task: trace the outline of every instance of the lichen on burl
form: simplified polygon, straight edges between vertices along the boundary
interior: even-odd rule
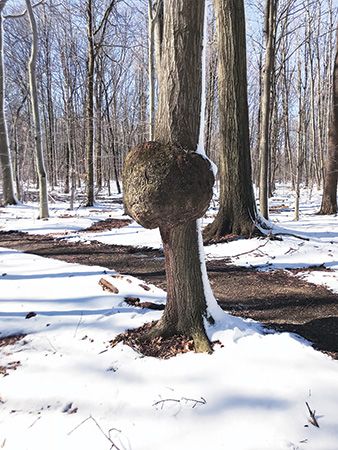
[[[149,229],[160,227],[170,228],[202,217],[205,213],[212,197],[212,191],[214,180],[209,161],[195,152],[190,152],[172,145],[155,142],[146,142],[135,147],[130,150],[125,160],[123,172],[124,204],[129,214],[142,226]]]

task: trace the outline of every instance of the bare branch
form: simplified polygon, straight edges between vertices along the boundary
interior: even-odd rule
[[[10,15],[3,15],[4,19],[15,19],[23,17],[27,14],[27,9],[26,9],[21,13]],[[33,5],[32,4],[32,8],[34,8],[44,3],[45,3],[46,0],[41,0],[39,1]]]

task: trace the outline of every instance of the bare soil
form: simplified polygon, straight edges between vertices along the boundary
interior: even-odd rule
[[[322,286],[318,286],[307,282],[294,275],[299,271],[294,270],[293,274],[289,271],[279,270],[264,272],[233,266],[226,259],[208,262],[207,267],[213,290],[222,308],[234,315],[257,320],[269,327],[282,331],[294,332],[312,341],[316,348],[338,359],[338,296]],[[98,242],[93,242],[89,245],[69,242],[49,236],[31,235],[20,232],[0,232],[0,246],[19,250],[65,261],[90,265],[100,265],[117,271],[123,274],[130,274],[165,289],[164,257],[162,251],[146,248],[137,248],[125,246],[106,245]]]

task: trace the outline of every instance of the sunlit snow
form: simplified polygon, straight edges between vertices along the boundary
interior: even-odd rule
[[[0,448],[7,450],[94,450],[106,450],[113,448],[139,450],[193,449],[270,450],[281,449],[338,450],[338,362],[313,349],[309,343],[293,335],[267,332],[259,324],[222,314],[215,327],[208,327],[209,338],[222,341],[212,355],[188,353],[164,361],[142,356],[124,345],[109,347],[109,340],[125,329],[137,327],[160,316],[160,312],[134,308],[124,303],[124,297],[129,296],[161,303],[165,302],[165,293],[151,284],[149,292],[140,287],[141,281],[129,276],[121,276],[103,267],[72,264],[0,248],[0,336],[16,333],[26,334],[25,338],[11,347],[0,347],[1,367],[20,360],[20,365],[0,379]],[[323,264],[334,269],[330,272],[313,271],[301,274],[314,283],[324,284],[338,293],[338,217],[315,216],[320,198],[318,193],[302,192],[301,221],[293,222],[293,198],[286,188],[281,186],[273,202],[281,208],[271,216],[274,233],[284,233],[282,242],[259,237],[205,247],[207,258],[229,257],[232,263],[245,266],[254,266],[260,269],[304,267]],[[100,240],[105,243],[160,247],[158,230],[144,230],[134,223],[124,228],[98,233],[81,233],[77,232],[98,220],[110,217],[122,218],[122,207],[66,210],[67,205],[57,204],[51,206],[51,220],[37,221],[35,205],[0,208],[0,230],[16,229],[74,240]],[[98,283],[102,277],[113,281],[119,291],[118,295],[104,292]],[[315,412],[320,428],[310,424],[306,401]],[[38,315],[29,319],[24,318],[32,310]],[[214,213],[210,209],[208,221]]]

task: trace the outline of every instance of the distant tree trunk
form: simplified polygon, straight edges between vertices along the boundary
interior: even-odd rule
[[[209,70],[207,84],[208,93],[206,101],[206,117],[205,148],[205,152],[208,157],[211,158],[211,145],[213,132],[215,111],[215,89],[217,82],[217,55],[215,50],[211,47],[211,54],[209,57]]]
[[[149,141],[153,140],[155,121],[155,78],[156,80],[155,71],[155,23],[159,9],[154,5],[152,0],[148,0],[148,69],[149,91]]]
[[[204,8],[204,1],[186,0],[167,0],[164,4],[164,14],[163,35],[160,52],[161,56],[160,64],[158,68],[159,78],[159,99],[155,138],[161,143],[167,143],[174,144],[186,151],[193,152],[197,149],[199,130],[201,102],[201,54]],[[206,301],[202,277],[197,228],[196,220],[171,228],[164,227],[160,229],[164,247],[167,282],[167,304],[163,315],[156,328],[157,333],[163,335],[182,333],[188,335],[193,338],[196,351],[211,351],[211,346],[204,329],[203,320],[207,313]]]
[[[30,0],[25,0],[32,33],[31,54],[29,64],[29,78],[31,102],[33,117],[35,137],[36,162],[38,174],[40,203],[40,212],[39,217],[42,219],[49,217],[48,205],[48,201],[47,178],[44,159],[44,154],[42,145],[41,132],[40,116],[39,112],[38,99],[36,77],[36,64],[38,48],[38,36],[35,18]]]
[[[103,72],[103,63],[101,55],[97,58],[96,69],[95,98],[96,102],[96,132],[95,145],[96,167],[96,177],[97,191],[101,190],[103,186],[103,176],[102,153],[102,148],[103,144],[102,140],[103,130],[102,126],[103,124],[102,114],[103,102],[103,86],[102,82]]]
[[[117,158],[115,142],[115,134],[113,127],[110,111],[110,107],[108,97],[108,90],[106,86],[104,86],[105,102],[105,111],[107,119],[108,124],[109,138],[110,147],[112,152],[113,164],[113,168],[117,192],[119,194],[121,193],[121,189],[119,179],[119,175],[117,165]],[[113,101],[115,105],[115,97]],[[115,110],[115,106],[114,104],[114,108]]]
[[[10,152],[4,107],[4,81],[5,76],[4,72],[3,51],[3,18],[2,13],[7,1],[5,0],[0,2],[0,160],[2,172],[3,196],[4,200],[4,204],[9,204],[14,205],[18,202],[15,194],[12,165]]]
[[[265,15],[265,23],[264,30],[266,47],[265,52],[265,58],[262,75],[261,117],[261,123],[259,143],[260,153],[260,176],[259,191],[260,211],[263,217],[268,219],[268,209],[269,165],[269,138],[271,107],[271,88],[272,74],[274,70],[275,50],[275,34],[276,22],[277,0],[266,0]]]
[[[326,166],[326,171],[321,208],[320,209],[319,214],[337,214],[337,191],[338,169],[338,28],[337,30],[337,35],[335,57],[335,62],[333,72],[332,97],[332,112],[329,130],[328,152]]]
[[[301,171],[303,162],[303,138],[303,111],[303,91],[302,68],[302,62],[298,53],[298,116],[297,139],[297,147],[296,166],[295,189],[295,221],[299,220],[300,194]]]
[[[87,64],[86,97],[86,150],[87,172],[87,201],[86,206],[93,206],[95,201],[94,188],[94,67],[95,59],[94,36],[93,11],[93,0],[87,0],[86,12],[87,14]]]
[[[219,52],[218,57],[219,114],[220,120],[220,158],[219,165],[220,187],[220,205],[218,213],[213,223],[206,228],[204,236],[207,241],[216,240],[227,234],[235,234],[247,236],[251,236],[254,230],[257,213],[252,184],[247,93],[247,83],[245,17],[243,0],[215,0]]]
[[[43,19],[44,23],[43,30],[43,44],[45,60],[45,65],[44,69],[46,76],[46,90],[47,98],[46,107],[47,113],[45,130],[46,138],[46,146],[47,160],[49,163],[49,179],[52,189],[57,185],[57,169],[55,149],[55,135],[54,104],[52,95],[53,91],[52,72],[53,72],[52,61],[52,49],[50,33],[51,32],[50,21],[48,23],[45,4],[43,4]]]

